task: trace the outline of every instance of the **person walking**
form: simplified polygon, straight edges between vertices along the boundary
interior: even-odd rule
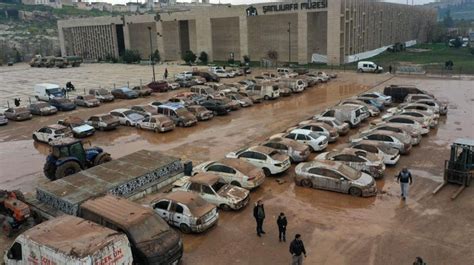
[[[282,239],[285,243],[286,241],[286,234],[287,220],[285,215],[282,211],[278,217],[277,219],[277,223],[279,231],[279,240],[281,243]]]
[[[168,76],[168,71],[166,67],[165,69],[164,76],[165,80],[166,80]]]
[[[426,265],[426,264],[421,257],[416,257],[415,261],[414,261],[413,265]]]
[[[296,234],[294,239],[290,244],[289,250],[292,255],[292,260],[291,264],[294,265],[302,265],[303,263],[303,254],[305,258],[307,257],[303,242],[301,239],[301,235],[300,234]]]
[[[265,218],[265,212],[263,202],[260,200],[258,200],[254,208],[254,217],[256,220],[257,226],[256,228],[257,234],[260,238],[261,236],[261,234],[265,234],[265,232],[263,230],[263,222]]]
[[[412,182],[413,182],[411,173],[409,172],[407,168],[403,168],[401,172],[397,175],[397,183],[400,183],[401,191],[401,196],[403,200],[406,200],[406,197],[408,197],[408,186],[412,184]]]
[[[389,65],[389,72],[391,75],[392,71],[392,65]]]

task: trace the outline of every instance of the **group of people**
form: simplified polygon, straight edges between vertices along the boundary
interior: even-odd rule
[[[296,234],[294,240],[290,244],[289,251],[292,256],[292,265],[303,265],[303,257],[306,257],[306,251],[300,234]],[[263,229],[263,224],[265,217],[265,211],[263,203],[261,200],[258,200],[254,208],[253,214],[257,224],[256,230],[257,236],[261,237],[265,232]],[[282,211],[277,219],[277,224],[279,232],[279,242],[286,242],[286,230],[288,222],[285,215]]]
[[[306,258],[306,251],[300,234],[296,234],[294,240],[290,243],[289,250],[291,257],[292,261],[291,262],[292,265],[303,265],[303,258]],[[401,196],[402,200],[406,200],[408,196],[408,187],[413,183],[413,179],[411,173],[407,168],[403,168],[396,177],[396,181],[400,183],[401,191]],[[264,205],[262,200],[258,200],[254,207],[253,211],[253,215],[256,221],[256,228],[257,236],[260,237],[264,234],[266,234],[263,229],[263,225],[265,217],[265,212]],[[288,220],[283,212],[281,212],[278,217],[276,222],[278,227],[279,235],[279,242],[286,242],[286,229],[288,224]],[[417,257],[413,265],[425,265],[424,261],[419,257]]]

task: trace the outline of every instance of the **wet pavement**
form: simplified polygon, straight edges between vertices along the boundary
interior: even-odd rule
[[[412,84],[431,92],[440,99],[449,101],[449,112],[447,117],[442,117],[439,126],[423,138],[420,145],[412,149],[409,155],[402,156],[397,166],[387,168],[384,179],[376,181],[380,192],[375,198],[354,198],[348,195],[299,187],[293,184],[294,166],[287,172],[276,177],[269,177],[261,187],[251,193],[251,204],[239,212],[222,212],[217,226],[203,234],[184,235],[185,252],[183,264],[289,264],[288,246],[295,233],[301,233],[308,252],[305,264],[411,264],[416,256],[422,256],[428,264],[473,264],[472,240],[474,236],[474,189],[468,187],[455,202],[449,199],[457,187],[449,186],[433,197],[432,191],[442,180],[444,160],[449,158],[449,146],[457,137],[474,137],[474,86],[472,80],[451,80],[392,77],[385,75],[360,75],[352,73],[341,73],[339,78],[327,84],[315,87],[304,93],[279,100],[267,102],[223,116],[190,128],[177,128],[172,132],[161,134],[123,127],[111,132],[99,132],[89,139],[93,145],[101,146],[115,158],[141,149],[160,150],[188,159],[192,159],[195,164],[205,160],[222,158],[227,152],[258,143],[272,135],[294,125],[342,99],[369,89],[380,89],[387,84]],[[0,187],[10,189],[19,188],[24,191],[32,191],[38,182],[47,182],[41,171],[48,149],[47,145],[32,143],[31,132],[40,126],[55,123],[62,115],[36,118],[32,121],[19,123],[11,122],[7,127],[0,127]],[[170,94],[158,94],[150,98],[115,102],[96,109],[80,109],[73,114],[84,118],[116,108],[166,98]],[[405,203],[399,199],[399,187],[392,177],[403,167],[409,167],[414,176],[414,184],[410,188],[410,196]],[[254,219],[252,214],[253,204],[258,198],[264,201],[266,213],[264,229],[267,233],[261,238],[256,236]],[[286,244],[278,242],[276,218],[280,212],[285,212],[289,221]],[[352,130],[350,134],[329,145],[328,149],[340,147],[358,130]],[[277,183],[276,178],[283,180],[283,184]]]

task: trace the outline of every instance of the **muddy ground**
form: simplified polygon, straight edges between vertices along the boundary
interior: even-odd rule
[[[384,179],[377,182],[380,193],[373,198],[355,198],[342,194],[296,187],[293,182],[294,167],[280,176],[268,178],[262,186],[251,194],[251,204],[261,198],[266,205],[265,235],[260,239],[256,235],[251,205],[239,212],[222,212],[217,226],[202,235],[183,235],[185,245],[184,264],[289,264],[288,245],[295,233],[302,233],[308,254],[305,264],[411,264],[416,256],[421,256],[430,264],[474,264],[472,244],[474,236],[474,188],[467,188],[456,201],[449,200],[456,187],[449,186],[433,197],[432,191],[442,180],[443,165],[449,154],[449,144],[458,137],[474,137],[474,85],[472,79],[450,80],[396,77],[388,75],[361,75],[347,72],[339,74],[339,78],[327,84],[315,87],[302,94],[267,102],[201,123],[191,128],[178,128],[173,132],[160,134],[124,127],[112,132],[97,132],[90,140],[92,144],[101,146],[115,158],[144,148],[164,151],[198,163],[205,160],[221,158],[228,152],[244,146],[255,144],[307,118],[342,99],[369,89],[379,89],[388,84],[412,84],[432,92],[439,98],[450,102],[448,117],[442,117],[439,126],[422,139],[420,146],[414,147],[408,155],[402,157],[397,166],[388,168]],[[37,184],[48,180],[40,173],[49,147],[31,141],[31,132],[43,125],[54,123],[68,113],[55,116],[36,118],[31,121],[10,124],[0,128],[0,188],[18,188],[26,192],[32,191]],[[12,86],[0,90],[0,98],[7,99],[11,90],[27,96],[35,78],[41,76],[42,81],[60,79],[56,83],[71,80],[79,86],[113,82],[109,80],[126,80],[129,74],[146,79],[148,68],[139,66],[84,65],[58,77],[54,69],[14,69],[0,68],[0,77]],[[95,109],[80,109],[73,114],[85,118],[92,114],[106,112],[119,107],[148,102],[154,99],[166,99],[171,93],[156,94],[149,98],[114,102]],[[415,179],[408,199],[405,203],[399,199],[399,187],[392,177],[404,166],[410,167]],[[289,222],[286,244],[278,242],[276,218],[280,212],[285,212]],[[329,145],[328,149],[338,148],[347,141],[359,129]],[[2,237],[0,246],[3,250],[8,243]],[[170,72],[183,70],[169,65]],[[275,182],[277,178],[286,181],[282,185]]]

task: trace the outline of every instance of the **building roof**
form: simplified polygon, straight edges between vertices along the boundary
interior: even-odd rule
[[[79,258],[94,254],[99,250],[103,248],[112,242],[121,235],[115,231],[78,217],[67,215],[63,215],[45,222],[41,223],[26,231],[21,235],[41,245],[44,245],[67,255],[73,255]]]

